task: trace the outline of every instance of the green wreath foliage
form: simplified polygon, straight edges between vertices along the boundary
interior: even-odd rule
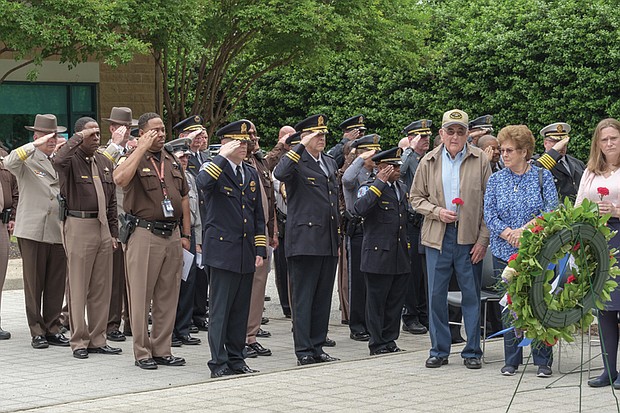
[[[588,328],[594,317],[592,313],[593,308],[604,309],[605,303],[610,300],[610,294],[618,285],[614,279],[620,273],[615,256],[617,249],[609,249],[607,242],[615,235],[606,225],[610,215],[600,215],[597,204],[586,199],[577,208],[567,199],[557,209],[538,217],[523,233],[518,253],[512,256],[502,274],[501,288],[505,291],[512,326],[528,338],[553,346],[560,338],[571,343],[577,328]],[[555,276],[554,271],[547,269],[549,263],[556,263],[568,253],[573,256],[575,265],[570,267],[567,282],[552,292],[551,282]]]

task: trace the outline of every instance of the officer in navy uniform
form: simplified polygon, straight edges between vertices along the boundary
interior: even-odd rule
[[[413,334],[427,334],[428,314],[426,290],[426,266],[424,248],[421,244],[420,233],[424,217],[413,209],[410,204],[407,204],[408,214],[407,232],[411,247],[409,251],[411,270],[411,274],[406,291],[404,307],[402,317],[403,324],[402,330]],[[426,119],[421,119],[411,123],[404,128],[403,132],[411,143],[419,135],[415,144],[415,148],[411,147],[405,149],[402,154],[402,164],[400,168],[400,179],[405,185],[405,190],[409,193],[419,162],[429,149],[430,144],[432,120]]]
[[[173,127],[179,138],[188,138],[189,142],[188,144],[190,153],[188,160],[187,171],[195,178],[198,174],[202,165],[206,162],[212,161],[207,151],[201,151],[200,148],[205,142],[208,144],[208,136],[203,125],[203,117],[196,115],[182,120]],[[196,268],[194,292],[193,327],[190,327],[190,331],[194,328],[201,331],[208,331],[207,311],[208,301],[208,267],[204,265],[204,268]],[[205,209],[204,196],[199,196],[199,203],[200,215],[202,222],[205,222]],[[197,252],[202,253],[202,245],[196,245]]]
[[[333,158],[323,154],[327,129],[327,117],[323,115],[313,115],[297,124],[294,129],[301,132],[301,141],[281,159],[274,171],[274,177],[285,184],[287,196],[287,217],[285,243],[292,300],[292,310],[295,351],[299,365],[334,361],[338,359],[330,356],[322,350],[327,334],[338,255],[338,228],[339,224],[338,205],[337,165]]]
[[[247,155],[250,121],[244,119],[229,124],[216,132],[223,144],[218,155],[211,162],[203,165],[195,183],[205,196],[206,216],[203,244],[205,253],[204,258],[211,271],[210,284],[210,321],[208,339],[212,357],[208,364],[213,377],[257,372],[245,364],[243,354],[254,273],[266,257],[266,241],[265,222],[257,170],[243,161]]]
[[[349,320],[350,338],[357,341],[368,341],[370,336],[366,326],[366,291],[363,273],[360,269],[360,262],[362,253],[363,223],[361,218],[355,214],[354,207],[359,187],[375,176],[374,163],[371,158],[380,149],[379,142],[381,138],[378,134],[370,134],[357,139],[351,143],[351,147],[355,152],[357,156],[342,175],[342,189],[346,208],[345,215],[345,237],[348,265]]]
[[[407,199],[405,187],[399,180],[402,149],[393,148],[371,157],[377,164],[378,172],[376,178],[360,187],[355,205],[355,212],[364,218],[364,233],[362,247],[361,269],[364,273],[367,293],[366,304],[366,322],[370,335],[369,345],[370,355],[382,354],[402,351],[395,345],[399,334],[401,310],[403,306],[410,270],[407,234]]]
[[[492,127],[493,115],[483,115],[469,122],[468,127],[468,143],[478,147],[478,142],[479,138],[485,135],[493,133],[493,125]]]
[[[344,149],[345,145],[349,144],[353,141],[363,136],[367,128],[365,126],[365,119],[364,115],[360,114],[349,118],[342,122],[339,127],[343,132],[343,137],[341,141],[328,151],[328,154],[334,158],[339,170],[344,164],[345,160]]]
[[[569,140],[569,134],[571,127],[567,123],[559,122],[548,125],[539,132],[544,139],[543,143],[546,151],[543,155],[533,157],[536,165],[547,169],[552,173],[561,202],[566,196],[574,202],[585,167],[583,162],[567,154],[567,147]]]

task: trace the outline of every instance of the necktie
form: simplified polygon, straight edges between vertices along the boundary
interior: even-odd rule
[[[243,186],[243,177],[241,172],[241,168],[239,164],[236,168],[236,174],[237,180],[240,186]]]
[[[395,194],[397,199],[400,201],[400,198],[398,189],[395,184],[396,183],[393,183],[390,185]]]
[[[91,170],[92,176],[97,198],[98,208],[98,219],[101,225],[101,229],[102,239],[106,239],[111,237],[107,217],[107,211],[104,192],[98,169],[93,159],[91,162]]]
[[[317,162],[319,166],[325,175],[328,176],[328,171],[327,169],[321,160],[319,159]]]
[[[562,157],[561,160],[562,165],[564,166],[567,171],[568,171],[569,175],[571,174],[571,171],[568,163],[565,157]]]

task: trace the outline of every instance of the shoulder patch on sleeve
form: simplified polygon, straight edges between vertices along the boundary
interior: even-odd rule
[[[359,187],[357,194],[357,198],[361,198],[362,197],[368,192],[369,188],[368,186],[364,185]]]

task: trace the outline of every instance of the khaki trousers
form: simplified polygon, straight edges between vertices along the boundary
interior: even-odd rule
[[[120,329],[120,325],[122,320],[127,317],[127,310],[124,305],[126,301],[126,291],[125,286],[126,282],[125,271],[124,255],[120,241],[118,247],[113,253],[112,280],[112,284],[109,313],[108,318],[107,332],[115,331]]]
[[[135,232],[130,237],[125,250],[125,255],[129,311],[133,336],[133,345],[135,360],[156,357],[171,356],[171,342],[174,325],[180,285],[182,268],[182,248],[178,229],[173,231],[173,235],[168,238],[158,236],[143,228],[136,228]],[[148,325],[148,317],[151,300],[152,328],[149,338]]]
[[[69,318],[71,334],[70,343],[72,350],[106,346],[106,334],[112,282],[112,258],[113,250],[111,236],[102,241],[100,220],[95,219],[87,219],[68,217],[64,224],[63,237],[67,259],[67,275]]]
[[[272,254],[268,252],[268,256],[261,267],[257,267],[254,274],[248,320],[246,343],[252,343],[256,342],[256,335],[259,329],[260,329],[264,306],[266,285],[271,262]],[[267,250],[271,250],[270,246]]]
[[[7,270],[8,266],[9,252],[9,237],[7,228],[7,224],[0,223],[0,311],[1,307],[2,291],[6,277]],[[1,326],[1,311],[0,312],[0,328]]]
[[[60,328],[59,317],[62,309],[66,278],[66,257],[64,248],[62,244],[51,244],[18,237],[18,242],[23,264],[23,276],[26,314],[31,336],[59,334]]]

